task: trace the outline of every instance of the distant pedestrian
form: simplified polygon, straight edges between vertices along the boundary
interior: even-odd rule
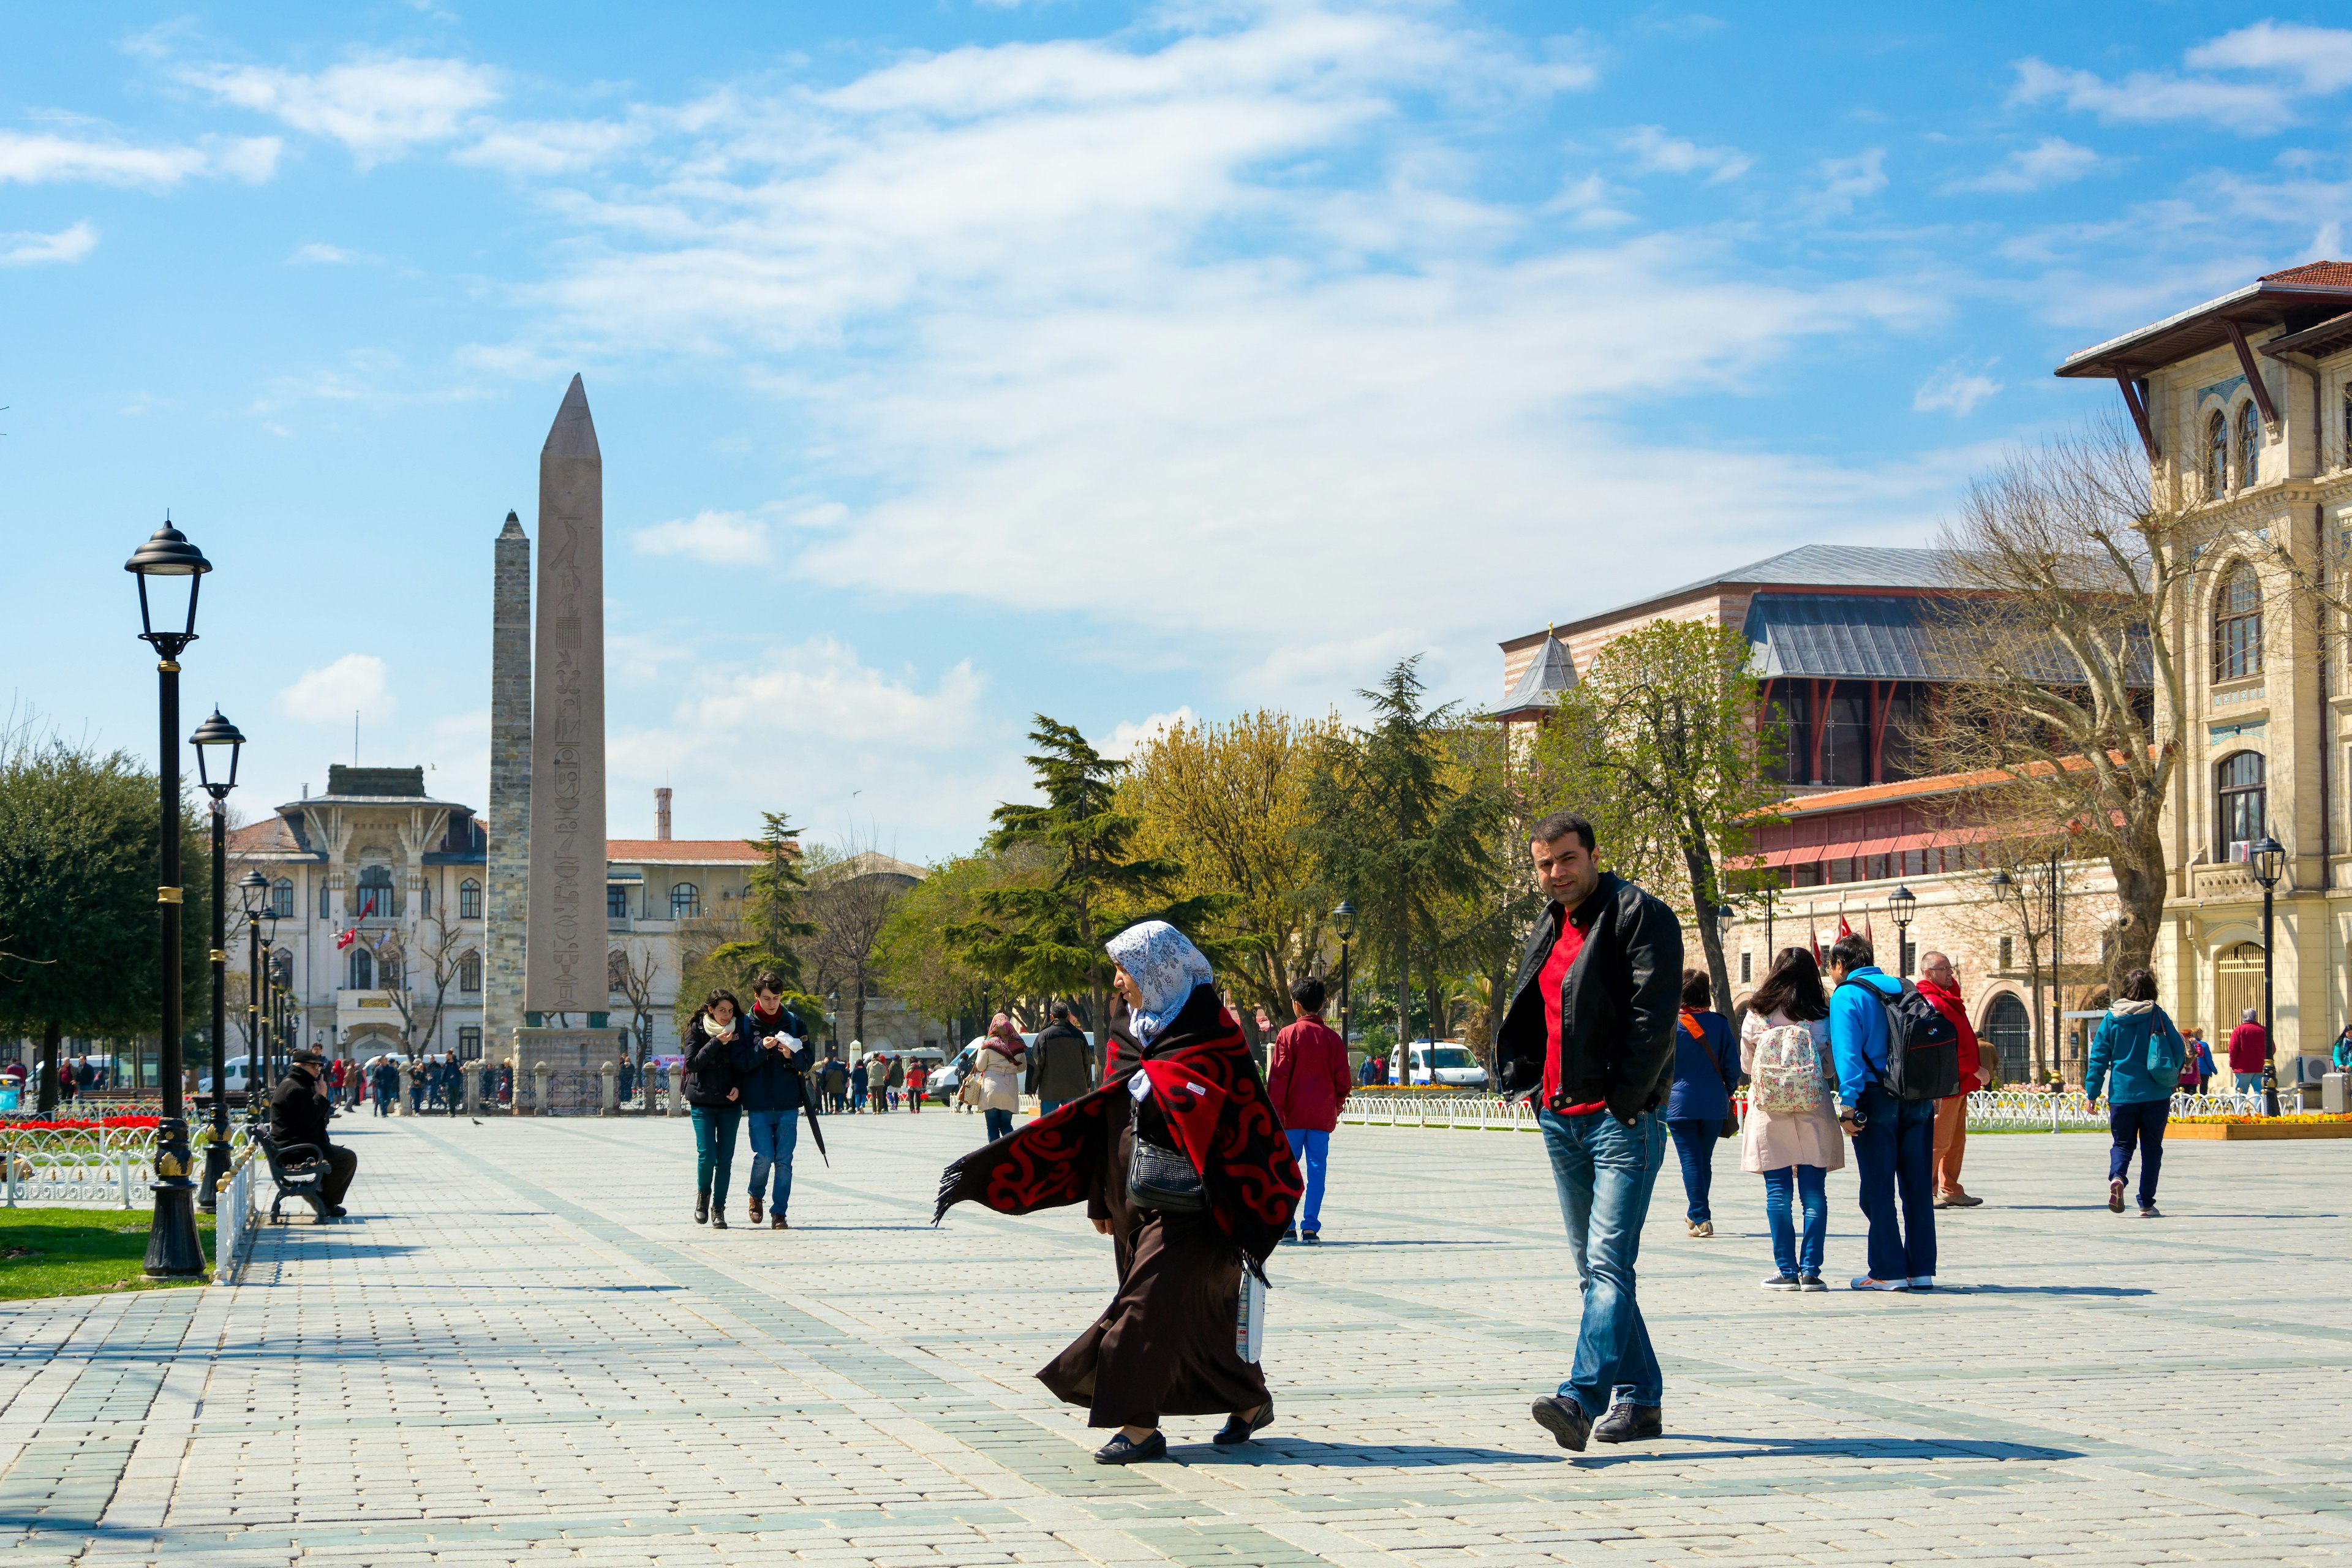
[[[1920,956],[1921,977],[1916,989],[1956,1029],[1958,1038],[1959,1092],[1937,1100],[1934,1152],[1937,1207],[1979,1207],[1983,1201],[1966,1193],[1958,1180],[1967,1142],[1968,1096],[1990,1082],[1990,1075],[1960,991],[1957,971],[1948,955],[1932,950]]]
[[[625,1044],[617,1064],[615,1090],[618,1101],[625,1106],[631,1102],[635,1095],[638,1074],[633,1051]]]
[[[1868,1220],[1868,1271],[1850,1282],[1856,1290],[1932,1289],[1937,1259],[1933,1195],[1936,1101],[1898,1099],[1883,1086],[1893,1047],[1885,999],[1900,997],[1904,982],[1876,968],[1871,942],[1860,934],[1839,938],[1830,952],[1831,978],[1837,987],[1830,1005],[1832,1050],[1839,1079],[1839,1119],[1853,1142],[1862,1209]]]
[[[2242,1095],[2259,1091],[2263,1086],[2263,1070],[2268,1059],[2269,1041],[2267,1029],[2256,1020],[2256,1009],[2250,1007],[2243,1010],[2242,1022],[2232,1029],[2227,1045],[2234,1092]]]
[[[869,1090],[870,1065],[866,1058],[861,1058],[849,1068],[849,1109],[852,1113],[863,1112]]]
[[[888,1109],[898,1109],[905,1080],[905,1065],[903,1058],[892,1057],[889,1060],[887,1081]]]
[[[2210,1092],[2209,1086],[2217,1070],[2210,1047],[2198,1027],[2186,1030],[2182,1088],[2200,1095]]]
[[[429,1066],[420,1058],[407,1064],[408,1083],[412,1115],[422,1115],[425,1096],[429,1087]]]
[[[1006,1013],[996,1014],[988,1031],[976,1044],[974,1073],[982,1080],[980,1105],[984,1116],[987,1142],[993,1142],[1010,1134],[1020,1099],[1020,1073],[1025,1052],[1020,1034]]]
[[[1055,1000],[1051,1006],[1051,1022],[1031,1042],[1026,1065],[1026,1091],[1037,1098],[1039,1116],[1050,1115],[1063,1104],[1089,1093],[1096,1082],[1091,1048],[1084,1033],[1074,1024],[1074,1009],[1066,1000]]]
[[[1663,1378],[1636,1297],[1637,1247],[1668,1136],[1659,1110],[1674,1064],[1684,945],[1678,920],[1664,902],[1600,866],[1591,822],[1572,812],[1557,812],[1538,822],[1528,845],[1538,884],[1549,901],[1523,952],[1495,1046],[1504,1095],[1537,1097],[1537,1115],[1582,1289],[1577,1345],[1570,1378],[1534,1405],[1534,1418],[1564,1447],[1580,1451],[1591,1436],[1612,1444],[1661,1436]]]
[[[1713,1158],[1717,1140],[1738,1135],[1731,1100],[1738,1079],[1738,1049],[1728,1022],[1712,1008],[1712,984],[1706,971],[1691,967],[1683,971],[1672,1080],[1665,1105],[1665,1121],[1678,1154],[1686,1196],[1686,1234],[1693,1237],[1713,1237],[1710,1197]]]
[[[2331,1071],[2341,1072],[2352,1071],[2352,1023],[2347,1023],[2331,1047],[2330,1059]]]
[[[1829,1006],[1818,965],[1808,949],[1785,948],[1748,1005],[1739,1047],[1742,1069],[1750,1079],[1749,1101],[1741,1139],[1741,1168],[1766,1180],[1766,1215],[1777,1272],[1761,1282],[1767,1289],[1820,1291],[1827,1288],[1822,1277],[1827,1223],[1825,1173],[1845,1163],[1844,1139],[1834,1116],[1832,1089],[1836,1080],[1830,1046]],[[1801,1209],[1801,1237],[1791,1209]]]
[[[814,1060],[814,1048],[798,1035],[782,1003],[783,981],[775,971],[762,971],[754,982],[754,1001],[747,1032],[739,1038],[732,1058],[752,1153],[749,1190],[749,1221],[755,1226],[761,1223],[764,1198],[772,1229],[785,1230],[793,1182],[793,1164],[805,1086],[803,1076]],[[772,1194],[764,1190],[772,1177]]]
[[[698,1194],[695,1213],[696,1224],[708,1222],[716,1229],[727,1228],[725,1201],[738,1128],[741,1118],[740,1093],[736,1082],[735,1047],[749,1040],[750,1031],[732,992],[714,988],[688,1027],[684,1044],[687,1075],[685,1092],[696,1137]]]
[[[329,1135],[330,1107],[319,1083],[325,1058],[317,1050],[299,1050],[290,1059],[289,1074],[270,1094],[268,1103],[271,1139],[281,1150],[305,1144],[317,1151],[328,1168],[318,1191],[327,1217],[339,1217],[346,1212],[342,1201],[354,1178],[358,1163],[355,1152],[332,1143]]]
[[[2136,1147],[2141,1158],[2137,1205],[2141,1218],[2159,1218],[2156,1196],[2171,1095],[2186,1053],[2185,1044],[2171,1020],[2156,1001],[2157,986],[2153,973],[2144,967],[2128,973],[2092,1038],[2083,1087],[2087,1100],[2095,1105],[2104,1090],[2108,1102],[2111,1136],[2107,1207],[2116,1214],[2123,1212],[2126,1183]]]
[[[906,1077],[906,1090],[909,1114],[919,1113],[926,1093],[929,1075],[927,1066],[923,1059],[917,1058],[909,1062]]]
[[[392,1104],[398,1092],[398,1068],[389,1057],[380,1056],[372,1059],[373,1064],[370,1072],[371,1087],[375,1100],[375,1112],[378,1117],[389,1117],[392,1113]]]
[[[1321,1016],[1328,994],[1322,980],[1309,976],[1293,983],[1289,990],[1299,1016],[1276,1035],[1270,1055],[1266,1092],[1304,1178],[1304,1198],[1286,1238],[1307,1245],[1319,1244],[1321,1205],[1326,1188],[1330,1139],[1352,1084],[1345,1045]]]

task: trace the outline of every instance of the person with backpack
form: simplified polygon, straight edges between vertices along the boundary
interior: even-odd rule
[[[2085,1100],[2096,1104],[2104,1087],[2108,1102],[2111,1135],[2107,1208],[2123,1213],[2126,1182],[2136,1146],[2141,1156],[2141,1171],[2137,1197],[2140,1218],[2160,1218],[2155,1201],[2171,1095],[2188,1051],[2176,1026],[2156,1002],[2157,984],[2149,969],[2130,971],[2121,981],[2118,995],[2093,1035],[2084,1078]]]
[[[1739,1073],[1729,1022],[1712,1009],[1712,985],[1706,970],[1687,967],[1683,971],[1674,1069],[1664,1117],[1678,1154],[1686,1197],[1686,1234],[1694,1238],[1714,1237],[1709,1203],[1713,1159],[1717,1140],[1737,1136],[1739,1125],[1733,1112],[1732,1097]]]
[[[1826,1173],[1844,1166],[1844,1141],[1833,1112],[1832,1089],[1836,1081],[1830,1045],[1829,1005],[1818,965],[1809,950],[1792,947],[1781,951],[1763,984],[1749,1000],[1740,1040],[1740,1064],[1750,1081],[1748,1108],[1741,1136],[1741,1168],[1766,1180],[1766,1214],[1777,1270],[1761,1283],[1766,1289],[1819,1291],[1828,1289],[1822,1278],[1827,1224]],[[1791,1206],[1802,1209],[1801,1241],[1797,1232]]]
[[[900,1097],[905,1082],[905,1071],[904,1058],[891,1057],[889,1060],[886,1083],[887,1090],[885,1108],[895,1110],[898,1108]]]
[[[1830,1004],[1832,1053],[1839,1081],[1838,1119],[1853,1141],[1860,1186],[1860,1205],[1868,1221],[1868,1271],[1850,1281],[1855,1290],[1914,1290],[1933,1289],[1937,1260],[1934,1213],[1934,1138],[1937,1100],[1958,1089],[1958,1037],[1949,1022],[1907,982],[1879,970],[1868,938],[1850,933],[1837,940],[1830,953],[1831,978],[1837,984]]]

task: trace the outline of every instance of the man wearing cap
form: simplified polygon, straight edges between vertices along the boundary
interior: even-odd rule
[[[319,1086],[325,1058],[315,1049],[296,1052],[288,1075],[271,1093],[269,1104],[272,1140],[281,1148],[305,1143],[320,1150],[331,1169],[321,1184],[321,1195],[331,1217],[344,1215],[342,1200],[355,1176],[358,1161],[353,1151],[331,1144],[328,1129],[331,1109]]]

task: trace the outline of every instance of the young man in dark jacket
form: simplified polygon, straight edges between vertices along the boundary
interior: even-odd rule
[[[1685,948],[1679,923],[1664,902],[1598,866],[1592,825],[1579,815],[1559,811],[1538,822],[1529,847],[1537,879],[1550,901],[1527,946],[1496,1043],[1504,1094],[1538,1099],[1538,1115],[1583,1291],[1579,1339],[1570,1379],[1534,1405],[1534,1418],[1565,1447],[1581,1451],[1589,1437],[1620,1443],[1662,1434],[1662,1376],[1634,1293],[1638,1241],[1667,1139],[1658,1110],[1673,1065]]]
[[[798,1125],[804,1097],[804,1074],[814,1062],[814,1050],[782,1005],[782,978],[771,970],[757,976],[748,1035],[739,1039],[733,1050],[736,1083],[752,1151],[749,1208],[750,1223],[759,1225],[772,1170],[772,1200],[767,1205],[772,1229],[786,1229]]]
[[[320,1150],[330,1167],[320,1192],[331,1217],[345,1214],[342,1200],[356,1175],[356,1153],[331,1143],[328,1131],[331,1109],[318,1083],[325,1058],[315,1050],[303,1050],[293,1056],[288,1075],[271,1093],[268,1103],[272,1141],[282,1150],[303,1143]]]
[[[1051,1024],[1035,1037],[1028,1055],[1026,1091],[1038,1097],[1040,1116],[1050,1114],[1064,1103],[1082,1097],[1095,1088],[1092,1052],[1086,1037],[1074,1024],[1072,1008],[1066,1001],[1054,1002]]]

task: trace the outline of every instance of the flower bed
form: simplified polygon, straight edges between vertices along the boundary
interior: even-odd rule
[[[0,1131],[81,1131],[123,1130],[152,1131],[161,1124],[159,1116],[109,1116],[101,1119],[26,1119],[0,1117]]]
[[[2352,1115],[2286,1114],[2276,1117],[2242,1116],[2203,1116],[2173,1119],[2168,1125],[2167,1137],[2227,1141],[2271,1141],[2352,1138]]]

